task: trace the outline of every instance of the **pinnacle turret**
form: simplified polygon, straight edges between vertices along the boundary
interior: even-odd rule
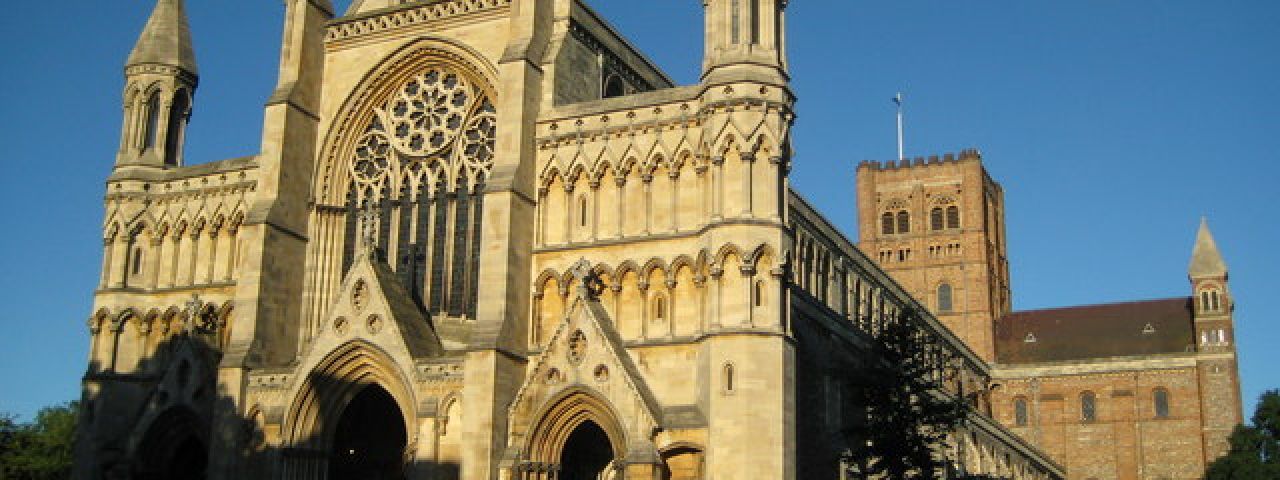
[[[183,0],[159,0],[127,61],[127,67],[154,64],[176,67],[193,76],[199,75],[191,38],[189,25]]]
[[[1207,220],[1202,218],[1188,270],[1189,275],[1193,278],[1217,276],[1224,276],[1227,272],[1227,267],[1218,249],[1207,224]]]

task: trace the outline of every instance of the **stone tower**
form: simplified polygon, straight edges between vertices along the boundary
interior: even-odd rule
[[[194,94],[198,81],[198,72],[183,0],[159,0],[127,61],[125,69],[124,116],[121,141],[116,163],[117,167],[174,167],[182,165],[182,151],[186,126],[190,116]]]
[[[1010,289],[1006,250],[1003,190],[987,173],[977,150],[967,150],[955,155],[935,156],[887,162],[863,162],[857,169],[857,195],[860,247],[986,361],[994,360],[993,322],[1011,310]]]
[[[1243,421],[1242,414],[1233,321],[1234,302],[1228,286],[1228,270],[1205,219],[1201,220],[1188,269],[1188,274],[1192,289],[1193,322],[1197,348],[1197,362],[1202,410],[1201,420],[1204,439],[1206,464],[1226,453],[1229,447],[1227,440],[1233,427]]]

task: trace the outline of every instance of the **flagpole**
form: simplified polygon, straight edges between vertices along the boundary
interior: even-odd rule
[[[896,106],[897,120],[897,142],[898,158],[900,161],[905,159],[904,150],[904,146],[902,97],[901,91],[900,93],[899,91],[893,100]]]

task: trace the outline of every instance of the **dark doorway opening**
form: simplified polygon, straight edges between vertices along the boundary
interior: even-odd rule
[[[587,420],[574,429],[567,440],[561,455],[561,472],[558,480],[597,480],[605,469],[613,459],[613,451],[611,443],[607,435],[599,425],[591,421]]]
[[[336,426],[328,478],[338,480],[404,480],[404,453],[407,442],[407,437],[402,414],[396,402],[387,391],[377,386],[368,386],[353,398],[343,412]]]
[[[185,408],[177,407],[166,411],[156,419],[138,447],[138,460],[133,478],[140,480],[204,480],[206,471],[208,450],[199,433],[204,425],[193,412]]]

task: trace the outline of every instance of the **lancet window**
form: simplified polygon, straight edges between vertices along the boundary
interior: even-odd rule
[[[372,241],[416,300],[428,313],[455,316],[475,316],[484,186],[493,165],[496,133],[496,111],[488,94],[465,75],[437,66],[417,75],[401,85],[375,113],[353,148],[349,166],[352,180],[345,207],[346,215],[343,272],[351,266],[359,242]]]

